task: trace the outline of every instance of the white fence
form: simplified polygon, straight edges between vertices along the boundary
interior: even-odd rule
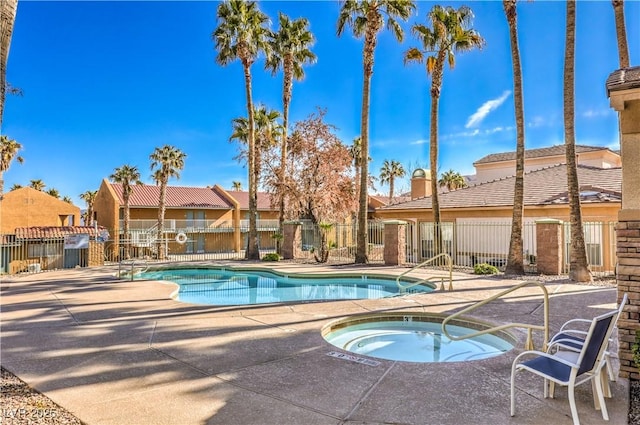
[[[441,223],[442,247],[451,257],[456,267],[470,268],[479,263],[488,263],[503,269],[507,261],[512,224],[498,221],[480,222],[459,221],[455,223]],[[221,227],[212,232],[209,227],[184,231],[184,241],[178,241],[176,232],[179,227],[176,222],[176,231],[170,228],[165,230],[162,242],[169,261],[184,261],[218,259],[242,259],[247,242],[247,228]],[[31,271],[30,267],[44,270],[55,268],[83,266],[87,263],[86,253],[68,253],[63,262],[63,239],[47,240],[16,240],[14,235],[0,236],[0,273],[11,273]],[[591,270],[596,274],[615,274],[616,246],[615,223],[607,222],[585,222],[584,226],[587,255]],[[132,229],[130,240],[104,241],[104,256],[106,261],[120,261],[126,258],[155,258],[158,242],[155,229]],[[330,263],[352,263],[355,258],[357,242],[357,226],[353,224],[336,224],[325,230]],[[406,226],[406,260],[408,264],[416,264],[433,256],[435,252],[435,228],[433,223],[423,222]],[[371,220],[368,227],[368,239],[367,254],[370,263],[384,263],[384,222]],[[524,261],[527,271],[535,273],[537,254],[535,221],[526,221],[523,226]],[[319,227],[307,223],[302,225],[302,257],[311,261],[320,247],[321,231]],[[258,226],[259,247],[262,254],[276,251],[276,232],[273,221],[263,221]],[[563,228],[563,243],[564,273],[569,271],[570,229],[567,222]],[[234,249],[235,244],[240,239],[240,249]]]
[[[449,253],[456,267],[472,267],[478,263],[487,263],[503,269],[507,262],[511,232],[511,223],[496,220],[487,222],[461,221],[454,222],[444,222],[440,224],[442,243],[442,252]],[[586,222],[584,226],[587,255],[591,270],[596,274],[614,274],[616,261],[615,222]],[[431,221],[407,225],[406,242],[406,256],[408,264],[416,264],[435,255],[435,225]],[[523,258],[526,271],[535,272],[537,256],[536,235],[536,223],[532,220],[523,222]],[[564,272],[569,272],[570,230],[567,222],[563,229]]]

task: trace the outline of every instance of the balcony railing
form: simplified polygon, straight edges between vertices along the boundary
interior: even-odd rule
[[[201,232],[205,233],[212,232],[233,232],[234,224],[232,220],[215,220],[193,219],[189,220],[177,219],[166,219],[164,225],[164,231],[169,233],[190,232]],[[137,219],[129,221],[129,227],[130,231],[135,232],[147,231],[156,228],[158,222],[156,219],[150,220],[144,220]],[[264,220],[257,220],[257,226],[258,230],[265,230],[274,231],[278,229],[278,220]],[[248,231],[249,225],[249,220],[240,220],[240,227],[242,231]],[[124,228],[124,220],[120,220],[119,224],[121,232]]]

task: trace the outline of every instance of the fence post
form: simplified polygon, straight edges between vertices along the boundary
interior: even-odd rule
[[[562,236],[562,221],[554,219],[544,219],[536,221],[537,269],[538,273],[548,275],[557,275],[561,274],[563,261]]]
[[[640,81],[640,66],[615,70],[607,79],[606,85],[611,107],[619,113],[620,144],[622,167],[622,204],[618,216],[618,224],[616,232],[618,265],[617,276],[618,300],[620,300],[625,292],[629,294],[629,304],[622,312],[618,321],[620,372],[620,377],[639,379],[640,371],[633,359],[633,345],[636,340],[636,332],[640,330],[640,175],[637,170],[640,159],[640,122],[638,118],[640,111],[640,91],[637,86]]]
[[[406,263],[406,228],[407,222],[398,220],[384,221],[384,261],[385,265],[401,265]]]
[[[300,256],[302,239],[301,236],[301,223],[297,222],[289,222],[283,224],[282,259],[295,259]]]
[[[88,256],[88,260],[87,265],[88,267],[99,266],[104,266],[104,242],[90,241],[89,243]]]

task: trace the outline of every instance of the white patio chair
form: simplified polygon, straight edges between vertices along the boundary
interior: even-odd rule
[[[557,347],[575,351],[579,351],[584,343],[584,338],[587,332],[583,329],[576,329],[576,325],[583,324],[589,324],[592,320],[584,319],[573,319],[564,323],[556,334],[550,339],[550,343],[558,342]],[[605,361],[609,379],[615,382],[617,378],[610,359],[610,351],[608,347],[605,353]],[[617,310],[618,314],[614,323],[614,328],[628,300],[628,294],[625,292]],[[607,380],[602,382],[607,384],[604,389],[606,398],[611,396]],[[609,343],[611,343],[612,337],[609,337]]]
[[[568,387],[568,396],[574,425],[580,425],[574,395],[575,386],[589,381],[593,383],[597,396],[596,408],[601,407],[603,419],[608,420],[608,416],[603,393],[601,378],[601,373],[604,366],[604,353],[616,319],[618,314],[618,309],[597,317],[593,319],[579,351],[558,351],[554,353],[535,351],[526,351],[518,355],[513,361],[511,373],[511,416],[515,416],[515,381],[516,373],[523,370],[531,372],[544,378],[544,398],[548,397],[550,389],[552,399],[554,395],[555,384],[563,385]],[[550,345],[550,350],[555,345],[568,341],[560,339]],[[520,360],[527,355],[534,357],[525,361]]]

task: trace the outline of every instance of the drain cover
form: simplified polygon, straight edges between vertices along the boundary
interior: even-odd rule
[[[380,365],[380,362],[373,360],[352,355],[335,351],[327,352],[327,355],[333,357],[354,362],[363,364],[374,367]]]

